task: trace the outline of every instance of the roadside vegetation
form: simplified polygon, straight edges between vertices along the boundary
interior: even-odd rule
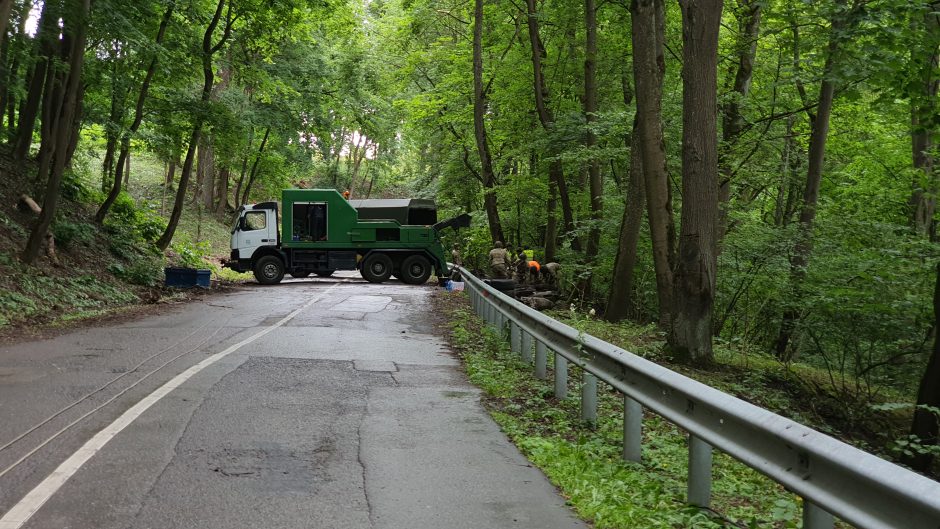
[[[450,342],[462,360],[470,380],[484,392],[483,403],[497,423],[526,456],[547,475],[581,516],[599,528],[680,528],[755,527],[800,528],[802,511],[800,499],[750,468],[721,453],[715,452],[712,509],[704,510],[686,505],[687,435],[672,424],[647,411],[643,423],[643,460],[640,464],[622,461],[622,396],[600,382],[598,420],[594,426],[581,422],[579,407],[581,370],[569,366],[569,397],[560,401],[554,397],[552,357],[549,361],[549,376],[545,381],[534,378],[532,368],[509,349],[508,342],[474,314],[461,295],[441,294],[434,300],[448,324]],[[805,376],[825,376],[810,370],[788,374],[785,367],[769,359],[752,359],[747,368],[728,355],[710,369],[692,369],[665,361],[666,365],[702,382],[863,447],[868,446],[864,439],[853,438],[861,428],[849,427],[835,416],[817,413],[805,392],[814,393],[817,401],[834,400],[835,395],[800,386]],[[652,327],[615,326],[572,312],[554,314],[568,324],[655,361],[661,361],[661,339]],[[882,412],[878,419],[889,425],[893,419]],[[893,421],[903,431],[904,421]]]

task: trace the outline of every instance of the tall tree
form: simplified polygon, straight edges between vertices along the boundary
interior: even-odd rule
[[[232,15],[232,3],[226,8],[226,0],[219,0],[214,14],[206,29],[202,43],[202,67],[204,80],[200,102],[204,106],[210,101],[214,79],[213,57],[225,44],[231,35],[232,27],[235,21]],[[181,215],[192,170],[196,151],[205,121],[204,115],[200,112],[195,118],[186,157],[182,169],[173,209],[166,229],[156,243],[157,248],[164,250],[170,245]],[[226,12],[223,36],[213,45],[214,33],[222,18],[223,12]]]
[[[29,76],[27,93],[18,114],[18,121],[13,156],[19,162],[25,161],[31,147],[36,120],[39,114],[46,80],[49,76],[49,70],[53,65],[59,29],[58,22],[61,15],[61,2],[51,1],[43,3],[38,22],[34,53],[35,61]]]
[[[721,208],[719,213],[718,228],[718,241],[723,238],[728,224],[727,220],[733,173],[731,165],[731,150],[745,129],[746,123],[742,108],[750,90],[758,41],[761,15],[764,3],[760,0],[737,0],[734,11],[737,22],[737,34],[735,40],[734,51],[737,64],[729,101],[720,106],[722,121],[722,139],[723,147],[719,154],[719,170],[720,178],[719,199]]]
[[[920,443],[926,447],[934,446],[940,444],[940,386],[937,382],[940,378],[940,332],[937,332],[940,327],[940,262],[936,267],[936,281],[933,299],[934,321],[934,342],[932,352],[920,382],[916,400],[916,406],[910,431],[911,435],[917,437]],[[903,457],[904,463],[916,470],[922,472],[929,471],[934,458],[929,450]]]
[[[486,109],[486,97],[483,81],[483,49],[482,40],[484,17],[483,0],[475,0],[473,35],[473,80],[474,102],[473,111],[474,127],[476,143],[481,163],[481,172],[484,189],[484,204],[487,215],[491,237],[495,241],[504,241],[505,239],[499,216],[495,191],[496,179],[486,129],[485,117]]]
[[[550,135],[554,133],[555,125],[555,116],[549,104],[550,95],[545,80],[542,61],[546,54],[540,35],[538,12],[536,8],[536,0],[526,0],[527,10],[527,23],[530,40],[533,69],[533,83],[536,108],[540,122],[545,132]],[[570,234],[574,232],[574,218],[562,161],[558,157],[557,147],[554,139],[549,138],[552,143],[549,154],[552,158],[549,163],[550,195],[549,200],[553,201],[556,191],[561,203],[565,233]],[[575,236],[572,240],[572,248],[580,251],[580,244]]]
[[[585,33],[584,88],[583,103],[586,125],[585,146],[590,158],[588,167],[591,219],[585,254],[586,262],[589,267],[593,267],[598,253],[601,232],[600,226],[603,216],[603,183],[599,160],[594,150],[597,144],[597,135],[593,128],[597,120],[598,104],[597,73],[597,8],[594,0],[585,0],[584,6],[585,14]],[[589,274],[582,287],[584,298],[589,298],[591,294],[593,274]]]
[[[631,146],[630,164],[626,197],[626,204],[621,224],[618,248],[605,316],[606,321],[617,322],[626,319],[635,309],[632,298],[634,269],[636,264],[638,242],[645,204],[645,182],[643,173],[642,158],[639,152],[639,138],[636,122],[630,142]]]
[[[63,12],[63,37],[60,41],[62,60],[67,61],[68,70],[51,67],[47,69],[49,77],[44,84],[48,92],[44,98],[45,104],[40,163],[40,179],[46,176],[46,189],[41,212],[31,232],[22,255],[23,262],[30,264],[34,263],[56,214],[61,191],[62,180],[68,161],[69,147],[76,129],[73,124],[79,102],[88,17],[91,7],[91,0],[66,0]],[[48,174],[42,173],[48,169]]]
[[[132,136],[137,133],[143,122],[145,104],[152,81],[156,73],[159,57],[159,48],[162,44],[175,7],[175,0],[171,0],[162,18],[155,41],[156,47],[150,60],[136,102],[134,119],[129,129],[121,136],[120,151],[117,161],[111,189],[106,199],[97,212],[95,218],[98,223],[103,222],[111,207],[120,193],[124,172],[130,149],[130,141]]]
[[[936,210],[936,195],[940,190],[935,159],[936,139],[940,131],[940,118],[936,117],[940,110],[937,103],[940,75],[937,70],[940,66],[940,1],[935,0],[926,4],[920,12],[915,13],[912,22],[915,38],[911,53],[911,60],[914,77],[911,98],[911,120],[913,165],[916,171],[910,203],[913,225],[917,232],[935,237],[934,214]]]
[[[665,29],[665,8],[662,0],[634,0],[631,5],[632,23],[632,39],[634,55],[634,84],[636,88],[638,142],[645,176],[646,203],[651,236],[659,306],[659,324],[664,330],[671,327],[673,304],[673,265],[675,261],[675,232],[670,185],[667,172],[662,117],[662,88],[665,69],[664,49]]]
[[[10,18],[10,14],[13,6],[13,0],[0,0],[0,36],[6,35],[7,26]]]
[[[830,21],[830,29],[819,95],[815,113],[809,114],[812,128],[809,147],[807,174],[799,220],[799,230],[790,260],[790,273],[792,290],[792,306],[784,311],[779,334],[775,344],[776,355],[783,360],[790,360],[794,353],[791,342],[799,317],[799,310],[795,308],[802,296],[801,291],[812,251],[812,238],[820,192],[828,136],[836,86],[836,66],[847,31],[854,24],[862,5],[862,0],[849,7],[847,0],[837,0]]]
[[[718,42],[723,0],[680,0],[683,32],[683,96],[682,187],[681,226],[675,284],[675,315],[669,342],[674,354],[680,360],[706,364],[712,360],[712,312],[716,293],[718,197],[717,74]]]

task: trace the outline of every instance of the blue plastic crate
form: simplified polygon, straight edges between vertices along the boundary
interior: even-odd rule
[[[164,267],[165,279],[165,284],[167,287],[188,288],[197,287],[210,288],[211,271],[206,269],[178,268]]]

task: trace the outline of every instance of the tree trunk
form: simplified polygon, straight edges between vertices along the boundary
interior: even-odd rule
[[[211,135],[206,134],[201,137],[197,153],[197,193],[195,197],[195,202],[199,203],[203,209],[209,211],[213,210],[215,202],[215,189],[216,173],[214,152]]]
[[[584,97],[583,102],[587,131],[585,141],[585,149],[591,158],[588,167],[588,174],[590,197],[591,223],[587,240],[585,255],[587,267],[592,271],[598,252],[600,241],[600,226],[603,216],[603,183],[599,160],[594,152],[597,142],[597,137],[592,127],[596,121],[598,108],[596,71],[597,67],[597,28],[595,0],[585,0],[585,16],[586,40],[584,70]],[[589,274],[581,286],[584,298],[588,300],[591,296],[593,274]]]
[[[673,264],[675,260],[675,234],[670,185],[667,172],[662,119],[662,87],[665,70],[664,49],[665,14],[663,0],[635,0],[631,6],[632,20],[632,39],[634,51],[634,82],[636,93],[639,145],[644,171],[648,220],[650,228],[659,307],[659,326],[667,330],[671,328],[673,300]]]
[[[250,127],[249,132],[246,153],[242,160],[241,171],[240,169],[239,177],[235,189],[233,199],[235,208],[241,205],[241,191],[247,175],[248,165],[254,137],[254,127]]]
[[[48,230],[56,214],[62,179],[68,160],[67,153],[71,135],[74,129],[71,125],[75,114],[80,90],[86,36],[87,20],[90,9],[90,0],[67,0],[68,9],[65,15],[63,32],[65,36],[61,42],[64,51],[63,55],[68,57],[68,73],[62,72],[56,76],[67,77],[67,82],[63,88],[55,90],[59,97],[53,100],[54,108],[50,115],[54,116],[54,122],[47,130],[51,135],[42,139],[44,143],[48,142],[52,143],[50,150],[54,155],[54,160],[48,177],[42,211],[30,235],[22,255],[23,262],[30,264],[35,262],[43,241],[47,239]]]
[[[224,216],[228,207],[228,196],[231,172],[230,168],[224,166],[219,172],[217,177],[215,197],[218,199],[214,205],[216,215],[220,217]]]
[[[18,14],[19,24],[17,31],[17,40],[10,45],[15,44],[15,49],[11,45],[14,55],[13,63],[7,73],[7,92],[6,105],[0,108],[0,123],[3,119],[2,113],[7,112],[7,140],[12,146],[16,141],[16,122],[17,90],[14,88],[20,86],[19,72],[21,51],[31,40],[27,34],[26,27],[32,3],[24,0],[20,5],[20,10]]]
[[[200,138],[204,122],[201,114],[196,117],[181,175],[172,212],[166,229],[156,243],[158,249],[165,250],[171,242],[180,218],[190,177],[191,177],[196,148]],[[222,13],[225,8],[226,0],[219,0],[216,11],[205,32],[202,47],[202,66],[204,77],[204,82],[201,99],[202,106],[206,104],[211,96],[214,79],[214,70],[212,62],[214,53],[222,47],[231,35],[232,17],[232,5],[228,5],[224,34],[216,45],[212,45],[213,34],[221,19]]]
[[[735,145],[746,125],[742,111],[742,103],[747,98],[751,82],[758,40],[762,6],[763,2],[759,0],[737,0],[736,15],[738,26],[738,34],[735,50],[737,61],[737,68],[734,78],[733,95],[730,101],[720,107],[722,119],[722,149],[719,154],[719,171],[720,177],[719,200],[720,205],[717,239],[720,243],[724,236],[728,225],[728,214],[732,175],[731,162],[729,150]]]
[[[13,5],[13,0],[0,0],[0,37],[6,36],[7,27],[10,17],[11,12]]]
[[[174,159],[169,162],[166,177],[165,183],[164,184],[166,188],[172,188],[173,184],[175,180],[175,175],[178,163],[178,161]]]
[[[818,104],[814,118],[809,147],[807,177],[803,194],[802,207],[799,219],[799,230],[790,261],[790,270],[793,304],[797,305],[802,296],[800,292],[812,250],[812,234],[820,190],[826,146],[835,91],[835,81],[832,76],[833,66],[839,51],[840,39],[845,38],[840,34],[845,28],[844,19],[840,16],[832,21]],[[799,318],[799,311],[792,307],[785,310],[782,319],[781,328],[775,346],[776,355],[780,360],[788,361],[793,358],[795,347],[791,347],[791,339]]]
[[[621,321],[636,313],[632,295],[634,270],[636,263],[638,242],[645,204],[645,190],[642,160],[639,150],[639,138],[636,119],[630,142],[631,159],[625,206],[620,232],[618,251],[615,261],[610,293],[604,318],[611,323]]]
[[[38,24],[38,30],[36,36],[36,62],[31,73],[26,98],[20,110],[13,155],[15,160],[20,163],[24,162],[29,153],[32,142],[32,135],[45,91],[44,84],[55,52],[59,30],[58,23],[61,7],[57,2],[47,1],[43,5]]]
[[[473,46],[474,105],[474,126],[477,148],[481,162],[481,174],[483,178],[484,196],[484,204],[487,215],[491,237],[495,241],[505,241],[504,235],[497,206],[497,198],[495,194],[496,180],[489,147],[485,123],[486,101],[483,85],[482,43],[483,23],[483,0],[475,0]]]
[[[723,0],[680,0],[683,23],[683,132],[682,155],[683,167],[680,241],[675,279],[675,313],[669,343],[677,360],[702,364],[712,362],[712,312],[715,298],[717,261],[718,179],[717,80],[718,41]]]
[[[546,263],[555,261],[557,245],[558,233],[557,204],[557,187],[555,179],[550,175],[548,179],[548,197],[546,206],[547,212],[546,228],[544,238],[544,253]]]
[[[95,218],[98,223],[102,223],[120,192],[121,188],[122,175],[125,161],[129,162],[130,141],[132,136],[137,133],[142,123],[145,102],[147,98],[150,85],[155,74],[159,58],[159,52],[155,51],[150,61],[143,81],[142,81],[135,107],[135,117],[129,129],[121,138],[121,148],[117,163],[117,171],[113,179],[112,188],[108,196],[97,212]],[[155,41],[157,48],[162,44],[175,6],[175,1],[171,1],[163,17]],[[129,179],[129,164],[127,170]]]
[[[934,330],[935,337],[933,349],[919,386],[915,411],[911,427],[911,434],[919,438],[921,444],[926,446],[937,445],[940,440],[940,418],[929,410],[922,407],[929,407],[940,409],[940,377],[940,289],[940,263],[937,263],[937,281],[935,287],[933,304],[935,313]],[[930,470],[934,457],[930,454],[916,454],[902,458],[902,462],[917,471],[926,473]]]
[[[937,73],[940,62],[940,17],[936,14],[940,7],[940,2],[934,1],[922,16],[911,24],[922,27],[923,36],[921,45],[914,48],[911,53],[911,59],[915,69],[921,76],[913,83],[920,91],[911,97],[911,118],[913,167],[917,170],[918,176],[913,182],[910,202],[913,228],[919,233],[935,239],[934,215],[936,208],[936,195],[939,189],[933,152],[936,146],[934,140],[938,133],[938,124],[935,116],[940,78]]]
[[[540,38],[536,0],[526,0],[527,8],[527,22],[531,48],[531,54],[533,66],[533,84],[535,96],[536,109],[542,126],[547,134],[552,134],[554,127],[554,115],[548,103],[550,96],[546,85],[542,68],[542,60],[545,54],[545,50]],[[561,204],[562,209],[564,230],[566,234],[574,233],[574,226],[573,213],[566,182],[562,162],[556,158],[549,162],[549,178],[557,191]],[[580,251],[580,243],[577,238],[573,237],[571,243],[572,250]],[[558,149],[552,141],[549,151],[549,156],[556,157],[558,153]]]
[[[266,131],[252,166],[247,184],[246,184],[243,195],[241,200],[241,204],[247,204],[249,199],[252,186],[258,173],[259,165],[261,158],[268,140],[271,128],[269,126]]]
[[[794,184],[794,176],[798,162],[795,153],[795,140],[793,131],[794,121],[794,116],[787,116],[786,125],[786,132],[781,160],[781,167],[780,171],[781,177],[776,200],[774,218],[774,226],[781,227],[788,225],[791,220],[790,204],[788,199],[791,195],[791,189]]]

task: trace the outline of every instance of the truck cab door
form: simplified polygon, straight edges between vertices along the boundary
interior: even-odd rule
[[[271,210],[249,210],[243,216],[235,233],[236,245],[241,259],[250,258],[260,246],[277,246],[277,236],[276,213]]]

